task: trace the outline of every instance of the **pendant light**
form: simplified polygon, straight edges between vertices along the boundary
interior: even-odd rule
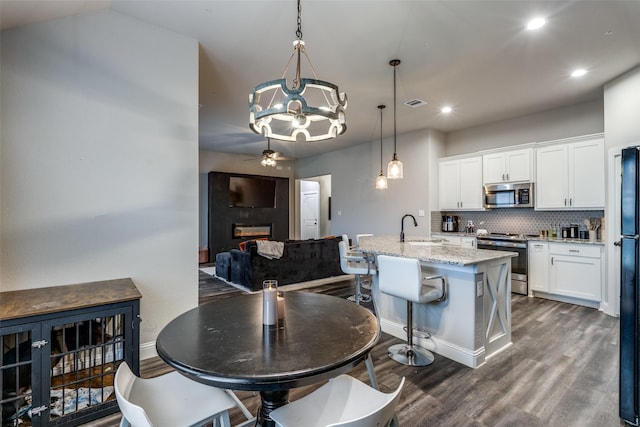
[[[378,108],[380,111],[380,172],[376,179],[376,189],[388,189],[388,184],[387,179],[383,173],[382,152],[383,139],[382,136],[382,131],[383,123],[382,125],[383,109],[387,107],[384,105],[379,105]]]
[[[397,156],[397,143],[396,120],[397,99],[396,92],[396,74],[397,66],[402,62],[398,59],[394,59],[389,62],[390,65],[394,67],[394,79],[393,92],[394,102],[394,117],[393,121],[394,125],[394,131],[393,135],[394,141],[394,151],[392,159],[388,164],[387,169],[387,179],[403,179],[403,165],[400,161]]]
[[[249,96],[250,128],[257,134],[283,141],[320,141],[335,138],[346,131],[346,123],[344,111],[347,106],[347,98],[344,92],[340,93],[337,85],[318,79],[314,68],[306,52],[301,29],[301,4],[297,0],[298,7],[296,39],[293,43],[293,50],[281,79],[267,81],[254,87]],[[303,54],[307,60],[314,75],[314,78],[301,78],[301,58]],[[285,77],[294,57],[296,57],[296,68],[290,89]]]

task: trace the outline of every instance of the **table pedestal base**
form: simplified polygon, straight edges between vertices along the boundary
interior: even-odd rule
[[[261,398],[261,406],[258,413],[255,426],[258,427],[275,427],[275,422],[270,418],[269,414],[274,410],[288,403],[289,390],[285,390],[283,391],[264,391],[260,392]]]

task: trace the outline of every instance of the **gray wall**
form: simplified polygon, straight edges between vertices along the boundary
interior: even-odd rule
[[[113,12],[106,11],[29,25],[1,32],[1,101],[0,190],[2,210],[0,216],[0,285],[3,292],[125,277],[131,277],[143,295],[141,307],[143,351],[154,352],[153,342],[162,326],[180,313],[198,304],[197,250],[198,126],[198,45],[197,41]]]
[[[605,86],[604,102],[605,108],[605,143],[607,148],[632,145],[640,145],[640,124],[638,114],[640,110],[640,67],[636,67]]]
[[[602,99],[563,107],[521,117],[483,125],[459,131],[448,133],[446,137],[446,156],[458,155],[483,150],[535,142],[540,142],[604,132],[604,109]]]
[[[399,234],[401,217],[407,212],[416,216],[419,225],[416,229],[407,220],[405,234],[425,236],[430,233],[430,207],[434,199],[437,205],[437,192],[434,197],[433,191],[437,191],[437,180],[434,187],[429,184],[433,177],[433,170],[437,171],[437,161],[444,151],[444,137],[438,132],[426,130],[418,132],[398,135],[397,144],[398,157],[404,163],[404,180],[389,180],[389,190],[375,190],[375,179],[380,170],[380,156],[379,141],[371,142],[297,161],[296,177],[300,179],[330,174],[332,178],[332,210],[331,233],[336,235],[347,234],[353,239],[358,233],[391,234]],[[393,150],[393,141],[388,139],[383,142],[383,161],[386,175],[386,164],[391,158]],[[426,213],[424,217],[417,216],[420,209]]]

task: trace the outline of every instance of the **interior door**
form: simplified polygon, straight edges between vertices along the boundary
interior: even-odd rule
[[[319,191],[306,191],[301,193],[301,220],[302,224],[301,233],[301,237],[303,240],[310,239],[315,239],[319,238]]]

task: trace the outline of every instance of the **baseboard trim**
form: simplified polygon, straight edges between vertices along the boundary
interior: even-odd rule
[[[159,356],[158,355],[156,349],[156,343],[157,342],[154,341],[150,342],[144,343],[140,345],[140,360],[144,360]]]
[[[414,343],[426,349],[472,368],[477,368],[485,363],[485,350],[484,346],[474,351],[464,348],[435,336],[433,336],[429,339],[414,337]],[[404,324],[389,321],[382,319],[381,326],[382,331],[402,340],[406,340],[407,335],[404,329]]]

